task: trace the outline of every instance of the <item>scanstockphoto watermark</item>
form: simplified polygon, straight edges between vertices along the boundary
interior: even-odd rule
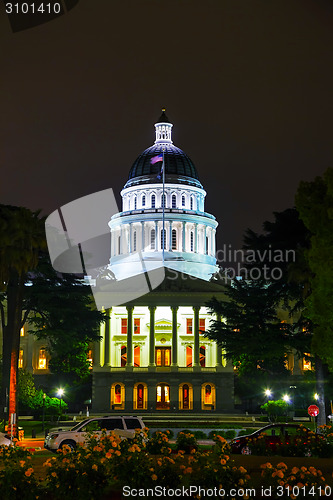
[[[252,488],[234,488],[228,489],[213,487],[215,488],[205,488],[198,486],[192,486],[176,488],[169,488],[157,485],[152,488],[132,488],[129,486],[123,486],[122,493],[123,497],[133,498],[137,497],[148,498],[157,498],[164,497],[169,498],[174,497],[189,498],[193,497],[202,498],[243,498],[245,497],[250,498],[256,496],[256,490]]]

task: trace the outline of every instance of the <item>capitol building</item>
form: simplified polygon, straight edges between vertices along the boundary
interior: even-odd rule
[[[204,304],[212,297],[223,300],[223,287],[209,280],[218,271],[215,255],[215,245],[217,222],[214,216],[205,211],[205,192],[193,162],[184,152],[173,144],[171,123],[164,111],[155,125],[155,143],[141,153],[130,168],[128,178],[121,193],[122,211],[112,216],[109,222],[111,237],[109,271],[118,283],[144,272],[153,273],[163,270],[164,280],[147,293],[124,304],[105,309],[108,318],[101,331],[102,341],[94,345],[93,360],[93,386],[92,411],[101,413],[115,411],[144,413],[157,411],[190,412],[231,412],[234,406],[233,366],[223,358],[222,349],[202,335],[212,318]]]

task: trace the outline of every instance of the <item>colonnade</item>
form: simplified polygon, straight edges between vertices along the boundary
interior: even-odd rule
[[[200,367],[200,343],[199,322],[200,306],[193,306],[193,332],[194,336],[193,349],[193,367]],[[171,367],[178,367],[178,326],[177,319],[178,306],[171,306],[172,318],[172,328]],[[133,367],[133,316],[134,306],[127,306],[127,339],[127,358],[126,367]],[[149,323],[149,367],[155,367],[155,316],[156,306],[148,306],[150,322]],[[107,317],[105,324],[104,347],[104,367],[111,366],[111,313],[112,309],[107,309],[106,313]],[[216,349],[216,367],[222,367],[222,349],[217,344]],[[100,361],[96,356],[95,362],[100,365]],[[222,320],[219,316],[216,320]]]

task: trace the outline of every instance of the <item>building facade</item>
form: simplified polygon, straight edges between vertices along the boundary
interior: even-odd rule
[[[233,368],[224,358],[220,347],[202,335],[212,318],[204,304],[213,296],[223,299],[223,287],[208,281],[218,269],[215,257],[215,239],[217,224],[214,216],[205,212],[205,192],[191,159],[172,143],[172,126],[164,111],[155,126],[155,143],[138,157],[130,170],[128,179],[122,191],[122,211],[112,217],[109,224],[111,233],[111,255],[109,269],[117,280],[123,280],[141,272],[143,261],[145,269],[151,272],[163,266],[166,272],[163,283],[149,293],[127,304],[107,309],[108,319],[101,332],[102,342],[95,345],[93,371],[93,411],[104,412],[112,410],[130,411],[232,411],[234,406],[233,383]]]

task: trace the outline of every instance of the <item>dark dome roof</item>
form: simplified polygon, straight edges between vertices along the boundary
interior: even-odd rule
[[[199,183],[198,175],[195,166],[191,160],[182,150],[171,144],[155,144],[144,151],[135,161],[129,173],[127,185],[132,183],[131,181],[136,178],[150,176],[157,180],[154,182],[160,182],[157,177],[161,170],[162,162],[158,162],[152,165],[151,161],[152,157],[156,156],[162,153],[164,148],[165,172],[165,177],[175,176],[186,177],[190,178],[189,181],[194,180],[194,182]]]

